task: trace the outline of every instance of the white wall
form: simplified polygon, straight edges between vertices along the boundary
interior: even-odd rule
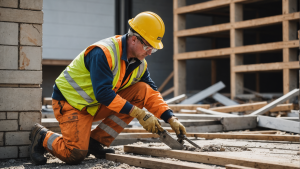
[[[43,0],[44,23],[43,26],[43,59],[73,59],[84,49],[88,46],[97,41],[114,35],[115,31],[114,23],[115,17],[114,0]]]

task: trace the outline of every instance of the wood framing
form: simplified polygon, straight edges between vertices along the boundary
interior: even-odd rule
[[[202,164],[198,164],[185,162],[178,162],[172,161],[172,163],[169,162],[165,160],[153,158],[139,157],[130,155],[126,155],[114,154],[108,153],[110,154],[106,154],[106,160],[115,161],[113,162],[120,163],[125,163],[129,165],[146,168],[158,169],[156,168],[163,169],[171,169],[169,168],[176,169],[183,169],[181,168],[190,169],[212,169],[215,167],[210,167]]]
[[[166,85],[171,79],[171,77],[172,79],[174,75],[174,71],[172,71],[170,75],[169,75],[158,89],[159,92],[162,92],[163,89]]]
[[[211,164],[224,166],[228,164],[240,165],[250,167],[254,167],[262,169],[283,169],[281,168],[288,169],[298,169],[299,167],[298,165],[284,164],[271,161],[261,160],[257,159],[241,158],[232,157],[227,155],[220,155],[215,153],[201,152],[194,152],[178,150],[166,150],[158,148],[152,148],[133,146],[124,146],[124,152],[131,153],[149,155],[153,156],[164,157],[173,158],[181,160],[196,162]]]
[[[296,70],[300,68],[297,56],[297,49],[299,46],[299,40],[297,40],[297,23],[299,23],[300,13],[297,9],[298,0],[282,0],[282,14],[278,15],[246,20],[243,17],[243,4],[248,4],[259,1],[265,1],[263,0],[215,0],[186,6],[185,0],[174,0],[174,81],[174,92],[175,96],[185,93],[186,89],[186,60],[193,59],[212,59],[212,68],[214,65],[214,59],[219,58],[230,58],[230,78],[231,100],[238,94],[243,94],[244,80],[243,74],[250,72],[283,71],[283,86],[282,93],[285,94],[297,87],[296,79],[297,74]],[[243,31],[242,30],[282,24],[282,41],[277,42],[263,43],[257,42],[257,44],[249,45],[245,46],[243,43]],[[226,32],[230,34],[230,47],[226,48],[205,50],[200,51],[186,52],[186,37],[196,36],[215,37],[213,36]],[[214,25],[186,29],[186,14],[197,13],[202,13],[207,15],[214,10],[222,9],[223,8],[229,8],[230,18],[230,22]],[[264,52],[272,52],[275,51],[283,51],[283,61],[276,63],[267,63],[261,64],[258,59],[257,64],[244,65],[243,60],[243,54],[256,53],[258,54]],[[212,75],[212,81],[214,81],[216,76],[215,68],[213,68]],[[256,80],[257,87],[259,85],[258,78]]]

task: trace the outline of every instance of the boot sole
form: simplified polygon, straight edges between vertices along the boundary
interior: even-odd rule
[[[35,140],[36,135],[37,137],[37,133],[38,133],[45,127],[38,128],[40,127],[36,127],[40,124],[35,124],[31,129],[30,136],[29,134],[29,139],[31,142],[30,146],[28,147],[28,151],[30,155],[29,154],[30,158],[30,161],[35,165],[43,165],[48,161],[46,160],[45,162],[37,163],[31,159],[33,158],[32,155],[31,151],[32,149],[32,143],[33,145],[32,141]],[[33,129],[36,128],[35,130]]]

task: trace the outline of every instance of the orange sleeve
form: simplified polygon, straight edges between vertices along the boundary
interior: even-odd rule
[[[165,111],[170,109],[167,104],[162,97],[160,92],[153,90],[147,83],[147,88],[145,98],[144,104],[145,102],[145,108],[150,112],[156,116],[156,117],[160,119],[161,116]]]
[[[121,96],[117,94],[115,98],[113,100],[107,107],[109,109],[118,113],[119,113],[124,106],[126,102],[126,100],[121,97]]]

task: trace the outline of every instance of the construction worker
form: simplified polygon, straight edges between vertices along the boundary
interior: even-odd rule
[[[176,134],[186,134],[185,127],[177,120],[168,106],[164,101],[150,77],[145,57],[164,47],[161,41],[165,31],[165,27],[161,18],[156,14],[152,12],[142,12],[134,18],[129,20],[130,29],[126,35],[119,35],[101,40],[83,50],[58,77],[55,82],[52,98],[52,105],[56,119],[58,120],[62,135],[53,132],[36,123],[30,134],[30,139],[32,143],[29,148],[30,156],[32,162],[37,165],[41,165],[45,164],[47,160],[44,156],[45,149],[63,161],[69,164],[79,164],[88,154],[92,154],[97,158],[105,158],[105,153],[114,153],[114,149],[104,148],[104,146],[109,147],[112,142],[124,128],[136,117],[139,122],[148,132],[156,133],[162,129],[157,119],[157,117],[169,123]],[[102,121],[96,128],[91,131],[92,122],[102,120]],[[150,113],[142,109],[144,107],[152,113]]]

